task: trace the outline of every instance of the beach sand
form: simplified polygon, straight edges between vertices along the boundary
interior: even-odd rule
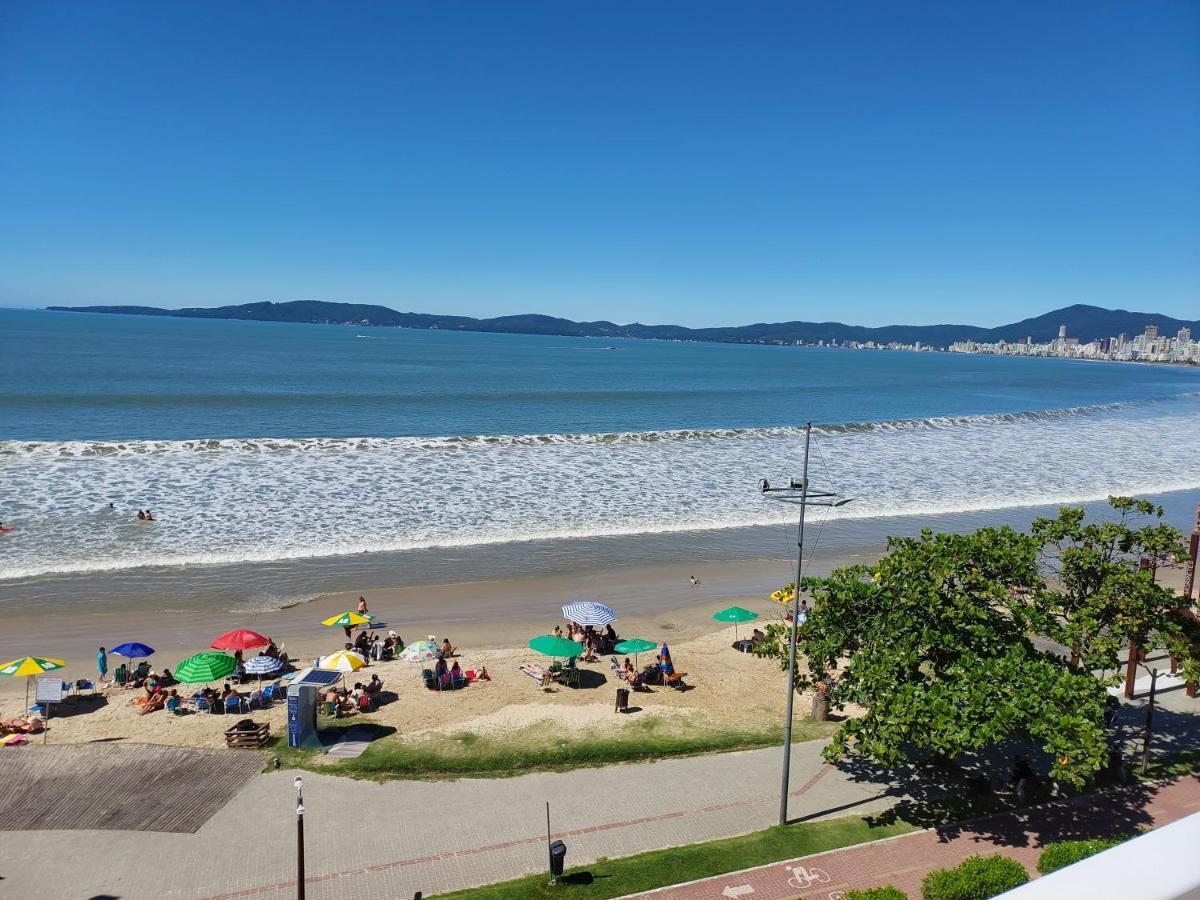
[[[517,730],[550,718],[568,732],[612,725],[616,686],[607,657],[581,667],[597,674],[587,680],[599,686],[546,692],[518,667],[524,663],[545,664],[548,660],[526,647],[527,640],[562,623],[560,605],[582,596],[612,605],[621,616],[615,626],[621,636],[668,642],[678,668],[694,688],[684,693],[664,688],[632,695],[630,702],[648,716],[681,717],[698,726],[762,728],[778,721],[785,697],[777,664],[731,649],[736,629],[712,621],[714,611],[735,604],[760,612],[762,622],[781,619],[784,609],[769,599],[769,592],[792,578],[786,559],[688,566],[645,566],[498,581],[364,590],[373,615],[409,643],[432,635],[449,638],[459,649],[463,669],[486,667],[494,680],[439,694],[425,689],[419,678],[423,665],[400,662],[378,663],[347,677],[349,685],[377,673],[397,699],[362,719],[395,726],[406,736]],[[310,663],[319,655],[341,649],[345,639],[342,629],[321,627],[320,620],[357,605],[358,592],[328,595],[284,609],[239,615],[195,612],[156,616],[150,599],[146,610],[94,611],[6,619],[0,659],[27,654],[65,658],[69,666],[53,675],[94,678],[96,648],[134,639],[157,649],[151,662],[158,670],[207,647],[213,638],[231,628],[250,628],[272,636],[300,664]],[[142,717],[132,701],[139,691],[105,690],[102,703],[63,704],[64,717],[52,717],[49,741],[60,743],[105,740],[219,746],[232,717],[203,715],[175,717],[159,711]],[[24,699],[24,678],[0,681],[0,718],[18,713]],[[284,704],[252,715],[271,724],[272,734],[285,732]],[[747,636],[753,626],[739,626],[738,635]],[[122,661],[110,656],[109,673]]]
[[[420,680],[421,663],[384,662],[347,676],[348,684],[377,672],[396,699],[369,715],[346,718],[395,726],[405,739],[459,733],[500,734],[552,719],[562,731],[577,732],[613,726],[615,690],[607,656],[592,664],[580,663],[597,687],[560,688],[548,693],[518,668],[524,663],[545,664],[547,659],[527,648],[527,640],[562,623],[559,606],[581,595],[615,607],[619,635],[669,643],[677,669],[694,689],[683,692],[662,688],[630,696],[640,714],[676,719],[684,726],[756,730],[778,723],[786,696],[777,663],[732,650],[735,629],[712,621],[713,611],[735,604],[760,613],[758,624],[781,620],[785,609],[769,599],[769,592],[791,579],[786,559],[690,566],[642,566],[576,574],[363,591],[373,614],[407,641],[448,637],[459,649],[463,669],[486,667],[494,680],[443,694],[426,690]],[[95,650],[127,640],[141,640],[159,650],[151,661],[158,670],[205,648],[217,634],[240,626],[272,635],[301,666],[344,645],[342,629],[321,627],[320,620],[356,605],[358,592],[328,595],[284,609],[233,616],[227,613],[177,613],[156,616],[150,598],[145,611],[54,613],[5,622],[0,659],[29,654],[66,658],[63,678],[95,677]],[[64,716],[52,718],[51,742],[126,741],[223,747],[223,732],[235,719],[204,714],[175,717],[159,711],[142,717],[130,700],[139,694],[114,688],[105,691],[103,702],[61,705]],[[0,718],[18,713],[24,700],[25,679],[0,679]],[[254,720],[270,722],[273,735],[287,730],[284,703],[254,714]],[[1183,581],[1182,569],[1165,569],[1159,580],[1178,587]],[[845,562],[829,559],[813,575]],[[798,715],[808,711],[807,698],[800,698]],[[121,660],[110,656],[110,673]],[[736,630],[744,638],[754,625]]]

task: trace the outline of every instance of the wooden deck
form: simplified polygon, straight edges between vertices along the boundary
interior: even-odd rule
[[[266,753],[244,750],[216,750],[137,744],[101,743],[0,748],[0,831],[93,829],[193,833],[230,800],[265,763]]]

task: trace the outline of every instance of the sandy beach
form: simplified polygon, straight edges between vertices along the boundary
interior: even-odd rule
[[[363,719],[397,727],[408,738],[467,731],[484,734],[518,730],[548,719],[570,732],[612,724],[615,687],[607,657],[583,667],[596,674],[585,677],[585,687],[544,692],[519,666],[547,662],[525,644],[562,622],[560,605],[581,596],[607,603],[621,615],[616,625],[619,635],[667,643],[692,689],[683,693],[659,687],[630,700],[643,714],[678,719],[681,725],[758,728],[777,720],[784,701],[775,664],[731,649],[736,629],[713,622],[712,612],[736,604],[760,613],[760,623],[781,618],[784,610],[769,599],[769,592],[790,580],[791,563],[784,559],[691,566],[642,566],[553,576],[363,591],[373,615],[408,642],[432,636],[449,637],[459,649],[462,668],[487,668],[493,679],[456,692],[431,693],[420,684],[420,665],[401,662],[374,663],[353,683],[377,672],[396,699]],[[95,649],[128,640],[145,641],[158,651],[151,661],[158,670],[205,648],[220,632],[247,627],[272,636],[301,665],[343,646],[342,629],[321,627],[319,620],[355,606],[359,593],[329,594],[282,610],[235,616],[227,613],[155,615],[148,600],[146,611],[91,612],[7,620],[0,644],[5,659],[29,653],[66,659],[63,678],[95,678]],[[221,747],[228,717],[204,715],[177,717],[158,712],[143,717],[131,700],[139,693],[110,687],[101,702],[62,706],[63,717],[53,719],[49,740],[57,743],[119,740]],[[18,712],[24,697],[24,678],[0,682],[0,716]],[[253,716],[272,725],[272,733],[283,733],[286,721],[283,703]],[[110,656],[110,672],[122,661]],[[820,572],[839,562],[829,559]]]

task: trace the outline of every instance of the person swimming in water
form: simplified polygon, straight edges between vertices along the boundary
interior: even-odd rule
[[[139,509],[137,513],[137,517],[139,521],[145,521],[147,517],[145,512],[143,510]]]
[[[155,521],[151,511],[148,508],[145,512],[145,521]]]

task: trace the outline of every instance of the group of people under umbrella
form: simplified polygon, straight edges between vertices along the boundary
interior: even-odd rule
[[[527,643],[530,649],[555,659],[550,666],[523,665],[520,669],[548,690],[555,681],[571,687],[579,687],[581,679],[576,661],[595,662],[598,654],[625,655],[624,665],[619,664],[614,656],[611,664],[614,676],[638,690],[649,684],[665,684],[683,689],[682,673],[677,673],[667,645],[638,638],[620,639],[612,625],[618,617],[613,609],[599,602],[578,600],[562,606],[562,614],[568,625],[565,632],[561,625],[556,625],[553,634],[536,636]],[[638,655],[657,650],[655,662],[642,669],[638,668]]]

